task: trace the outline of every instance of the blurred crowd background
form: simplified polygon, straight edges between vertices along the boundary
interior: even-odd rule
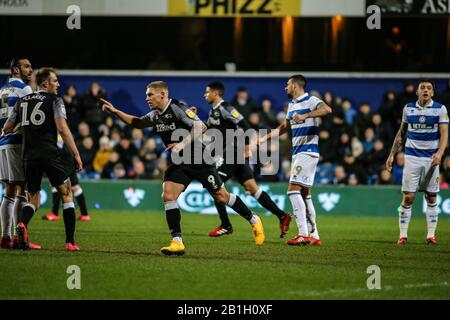
[[[404,104],[417,100],[414,83],[405,83],[403,92],[387,89],[382,98],[380,106],[372,106],[368,103],[352,104],[352,97],[341,97],[338,92],[320,92],[312,90],[308,93],[318,97],[332,107],[333,114],[321,120],[319,135],[320,160],[315,183],[321,184],[378,185],[401,185],[404,161],[404,155],[401,151],[396,157],[392,174],[385,170],[384,165],[396,133],[400,125]],[[81,154],[85,169],[80,174],[81,179],[161,179],[166,168],[168,153],[159,136],[150,127],[143,130],[128,127],[112,115],[102,112],[99,99],[108,97],[108,93],[102,88],[100,83],[93,82],[87,92],[78,92],[75,86],[69,84],[63,96],[67,110],[68,121]],[[271,99],[255,97],[244,87],[240,87],[230,102],[246,119],[253,129],[274,129],[285,119],[288,101],[283,106],[273,106]],[[280,168],[276,175],[265,175],[264,171],[269,171],[272,164],[250,163],[258,181],[288,181],[290,173],[291,147],[290,135],[286,134],[280,137],[279,149],[271,151],[279,154]],[[450,181],[450,153],[447,149],[441,163],[441,188],[447,188]],[[440,92],[436,92],[435,100],[450,106],[450,81],[448,81],[447,88]]]

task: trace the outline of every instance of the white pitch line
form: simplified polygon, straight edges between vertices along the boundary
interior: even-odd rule
[[[393,286],[389,285],[383,286],[379,290],[375,289],[362,288],[350,289],[333,289],[321,291],[317,290],[307,291],[291,291],[287,294],[297,295],[316,296],[327,294],[344,294],[348,293],[369,292],[375,292],[384,290],[387,291],[398,289],[410,289],[427,287],[448,286],[450,284],[446,281],[439,283],[424,283],[410,284],[406,284],[402,286]]]

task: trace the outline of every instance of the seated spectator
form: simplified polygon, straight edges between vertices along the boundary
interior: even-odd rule
[[[370,106],[366,103],[362,103],[359,107],[359,111],[356,116],[355,121],[355,135],[361,140],[363,140],[365,131],[371,124],[372,120],[372,114]]]
[[[320,154],[319,161],[323,163],[331,162],[335,162],[336,160],[335,149],[335,144],[333,140],[330,135],[329,131],[325,130],[321,130],[319,133],[319,146]]]
[[[81,120],[80,114],[81,110],[81,97],[77,94],[77,90],[75,86],[71,84],[67,87],[66,92],[63,96],[63,99],[66,110],[67,122],[71,131],[75,133]]]
[[[112,150],[109,138],[105,136],[103,136],[102,138],[101,136],[99,143],[100,147],[96,154],[94,159],[93,162],[93,168],[97,173],[101,173],[106,165],[109,161],[111,152]]]
[[[277,127],[279,123],[278,123],[276,115],[272,109],[272,103],[270,99],[266,98],[261,102],[261,111],[260,115],[261,117],[262,123],[264,127],[272,129]]]
[[[116,128],[113,128],[111,132],[110,142],[113,149],[115,147],[120,144],[119,143],[122,137],[122,135],[120,129]]]
[[[371,127],[367,127],[364,133],[364,139],[362,142],[364,153],[368,154],[369,153],[373,150],[374,143],[375,141],[375,136],[374,131]]]
[[[89,127],[87,123],[83,121],[84,122],[80,122],[78,126],[78,131],[74,138],[76,143],[78,147],[79,146],[81,145],[82,141],[85,137],[91,136],[90,128]]]
[[[352,148],[351,144],[350,137],[347,133],[342,133],[339,137],[336,150],[337,154],[337,160],[341,162],[343,161],[344,157],[348,154],[352,154]]]
[[[145,167],[145,171],[153,174],[153,172],[157,169],[158,163],[158,157],[157,146],[156,141],[152,138],[151,138],[146,141],[144,146],[141,149],[139,154],[141,158],[143,161]]]
[[[108,163],[107,163],[103,169],[101,176],[101,178],[106,179],[112,179],[112,177],[114,173],[114,167],[121,162],[119,160],[119,154],[113,150],[110,154]]]
[[[259,112],[252,112],[249,114],[248,121],[248,122],[251,128],[257,130],[261,129],[265,129],[265,127],[261,124]]]
[[[371,127],[373,128],[375,136],[380,139],[385,143],[389,143],[389,142],[393,141],[394,135],[394,133],[391,126],[387,123],[383,123],[381,115],[377,113],[374,113],[372,117],[372,122]]]
[[[113,171],[111,177],[111,179],[125,179],[127,178],[126,173],[126,171],[124,167],[121,163],[119,163],[114,166]]]
[[[137,129],[135,127],[132,131],[132,142],[136,149],[139,150],[141,149],[144,143],[144,137],[143,132],[141,129]]]
[[[130,174],[130,178],[138,180],[142,180],[151,179],[152,176],[151,173],[147,172],[145,168],[144,164],[139,158],[135,158],[133,161],[133,167],[132,174]]]
[[[356,185],[360,184],[359,180],[356,174],[353,173],[349,175],[347,182],[348,185]]]
[[[82,99],[82,112],[83,120],[89,124],[92,134],[96,139],[98,135],[97,129],[99,125],[103,122],[104,113],[101,108],[100,103],[101,98],[107,100],[107,96],[105,91],[97,82],[93,82],[88,90],[85,94]]]
[[[390,172],[386,169],[382,169],[379,173],[377,182],[374,184],[381,185],[389,185],[393,184],[393,177]]]
[[[349,176],[349,181],[350,179],[350,175],[353,174],[355,175],[359,183],[363,184],[367,184],[367,170],[363,167],[361,163],[355,159],[355,157],[351,154],[349,154],[344,157],[344,161],[343,165],[346,172]],[[350,180],[349,183],[350,185]]]
[[[332,182],[332,184],[337,185],[342,185],[347,184],[347,175],[343,166],[336,166],[334,173],[334,177],[335,176]]]
[[[88,176],[93,170],[93,162],[96,152],[93,141],[92,137],[88,136],[83,139],[81,145],[78,149],[83,163],[83,170]]]
[[[250,113],[254,112],[258,112],[258,109],[256,103],[249,95],[247,91],[244,87],[239,87],[237,92],[236,94],[230,102],[245,119],[249,120]]]
[[[345,97],[342,101],[341,106],[344,113],[346,123],[350,126],[353,126],[354,122],[357,112],[356,110],[352,108],[352,105],[350,100],[346,98]]]
[[[397,131],[401,121],[402,115],[402,111],[404,106],[400,106],[397,99],[397,95],[395,91],[391,89],[386,91],[384,95],[381,103],[378,109],[378,112],[382,118],[382,122],[388,132],[393,132]]]
[[[120,157],[120,161],[123,165],[127,171],[132,168],[133,164],[133,158],[137,156],[138,156],[138,151],[134,145],[132,144],[130,140],[126,138],[122,138],[119,143],[119,144],[114,147],[114,151],[118,153]]]
[[[450,155],[448,156],[446,156],[442,162],[442,174],[443,172],[444,180],[448,183],[450,183]]]
[[[402,152],[398,152],[396,156],[392,171],[393,179],[393,183],[396,185],[401,185],[402,183],[403,172],[404,166],[404,160],[405,162],[404,153]]]

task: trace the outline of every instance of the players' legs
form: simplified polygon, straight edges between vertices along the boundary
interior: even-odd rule
[[[427,239],[436,237],[435,236],[435,232],[437,227],[438,219],[438,214],[439,214],[438,210],[437,201],[437,194],[433,193],[425,192],[425,196],[427,203],[426,213],[427,227]]]
[[[12,183],[15,184],[16,188],[16,195],[14,203],[13,212],[13,225],[16,226],[17,225],[19,220],[19,216],[22,211],[24,206],[27,201],[27,199],[23,181],[17,181]],[[16,232],[16,231],[15,227],[13,229],[15,236]]]
[[[402,201],[399,214],[399,222],[400,238],[407,238],[408,229],[411,218],[412,212],[412,206],[415,198],[415,194],[414,192],[410,192],[404,191],[403,194]]]
[[[71,188],[70,180],[68,179],[62,184],[57,186],[56,188],[58,191],[63,203],[63,218],[65,227],[66,237],[66,244],[71,243],[69,244],[75,245],[75,241],[74,237],[76,221],[75,212],[75,206],[73,200],[73,196]]]
[[[186,187],[184,184],[171,181],[164,181],[163,185],[162,200],[163,200],[166,214],[166,218],[169,229],[173,239],[182,243],[182,235],[180,223],[181,219],[181,214],[177,202],[179,195],[184,191]]]
[[[281,223],[286,213],[279,209],[277,206],[266,192],[259,188],[254,178],[244,181],[242,184],[247,192],[251,194],[262,206],[276,216],[277,216]]]
[[[73,195],[75,198],[80,209],[80,212],[82,216],[88,216],[88,210],[86,204],[86,202],[83,190],[79,184],[75,184],[77,185],[72,185],[72,189]]]
[[[228,192],[223,185],[219,190],[212,193],[212,195],[216,202],[226,205],[233,209],[233,210],[251,223],[255,223],[255,218],[253,214],[244,203],[240,198],[240,197],[234,194]]]
[[[14,184],[4,181],[6,186],[3,197],[2,202],[0,206],[0,210],[2,230],[2,238],[11,238],[11,231],[13,212],[15,194],[15,188]]]
[[[61,197],[58,191],[55,187],[52,186],[51,190],[52,192],[52,210],[53,214],[58,216],[59,214],[59,209],[61,201]]]
[[[311,188],[309,187],[302,187],[301,190],[301,194],[306,206],[306,216],[308,228],[309,236],[310,236],[316,239],[320,239],[316,222],[316,213],[312,200],[311,192]]]
[[[232,226],[227,213],[226,205],[215,200],[214,203],[220,218],[221,222],[221,223],[220,227],[223,228],[227,229],[232,228]]]
[[[291,203],[293,210],[294,217],[295,217],[299,232],[298,234],[303,237],[309,237],[306,215],[306,206],[304,201],[301,195],[302,186],[298,184],[293,183],[289,183],[288,189],[287,193]]]

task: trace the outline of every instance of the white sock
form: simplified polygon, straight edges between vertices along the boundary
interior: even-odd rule
[[[257,219],[255,215],[252,215],[251,219],[249,221],[251,225],[252,223],[252,225],[257,223]]]
[[[320,239],[316,222],[316,213],[312,200],[312,196],[308,195],[305,200],[307,209],[306,214],[307,214],[306,219],[307,217],[308,231],[310,236],[316,238],[316,239]]]
[[[7,237],[11,238],[11,232],[12,220],[13,212],[14,200],[4,195],[3,200],[0,207],[0,211],[2,228],[2,237]]]
[[[427,228],[427,238],[434,237],[437,225],[438,219],[438,213],[439,215],[437,203],[433,203],[435,204],[427,204],[426,212]]]
[[[400,237],[407,237],[408,228],[411,217],[412,206],[405,206],[402,204],[400,208],[399,217],[399,221]]]
[[[14,203],[13,212],[13,224],[14,226],[13,231],[13,235],[16,235],[16,230],[15,226],[17,226],[19,219],[19,214],[22,210],[26,202],[27,201],[25,196],[16,196]]]
[[[183,241],[181,237],[173,237],[173,240],[175,240],[181,243],[183,243]]]
[[[306,216],[306,207],[302,197],[300,193],[300,191],[291,191],[287,193],[291,202],[293,210],[293,213],[295,217],[299,232],[299,235],[308,237],[309,236],[307,223]]]

